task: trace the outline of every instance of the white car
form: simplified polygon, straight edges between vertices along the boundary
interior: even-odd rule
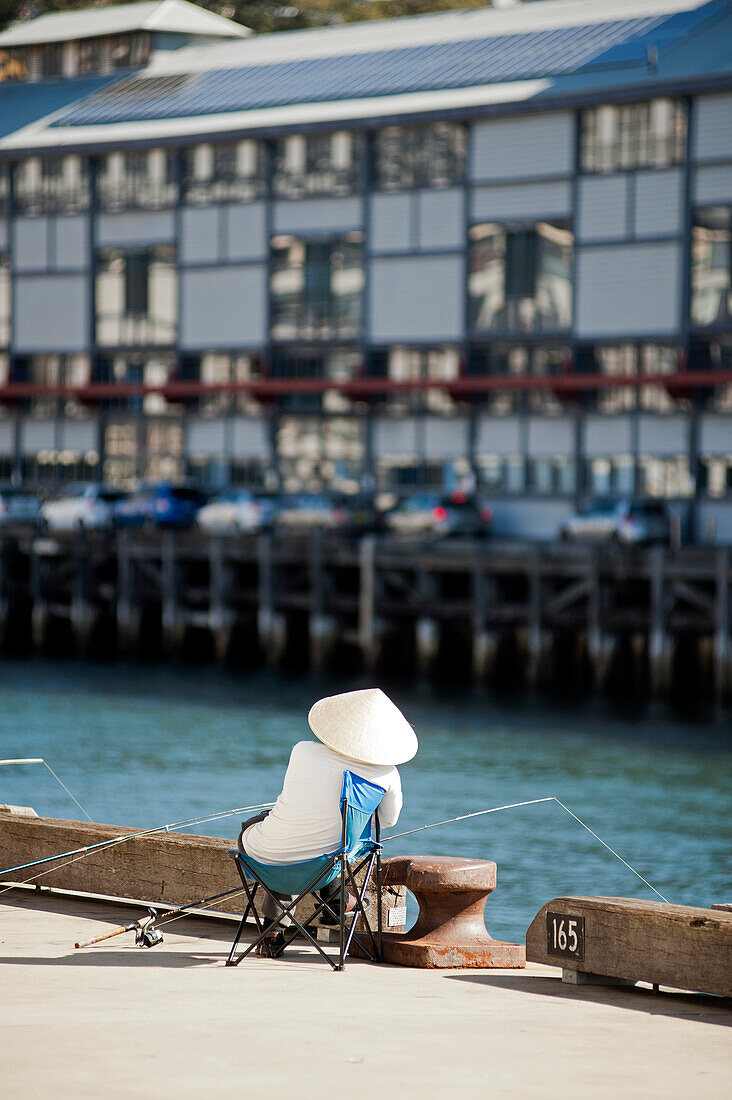
[[[659,501],[631,498],[618,499],[598,499],[583,509],[567,517],[559,529],[559,536],[562,541],[588,541],[648,545],[656,543],[668,543],[670,538],[670,522],[665,504]]]
[[[238,534],[256,532],[268,529],[272,523],[274,508],[273,503],[266,499],[257,499],[252,493],[245,490],[231,490],[221,493],[212,501],[197,512],[196,523],[201,530],[211,534]]]
[[[126,493],[97,484],[92,484],[72,489],[66,494],[44,504],[41,509],[41,522],[46,529],[57,532],[112,528],[114,521],[114,505],[125,497]]]

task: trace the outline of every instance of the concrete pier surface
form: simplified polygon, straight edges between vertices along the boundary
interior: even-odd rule
[[[237,969],[223,966],[236,924],[186,917],[164,928],[165,944],[149,950],[134,948],[132,933],[78,952],[73,945],[143,914],[127,907],[65,896],[14,891],[0,895],[0,1060],[3,1097],[9,1100],[45,1095],[61,1098],[182,1098],[232,1096],[276,1099],[418,1097],[674,1097],[715,1098],[728,1094],[732,1075],[732,1004],[719,998],[645,988],[568,987],[561,983],[559,969],[531,965],[524,971],[424,971],[350,961],[343,973],[333,973],[310,949],[297,945],[281,960],[247,958]]]

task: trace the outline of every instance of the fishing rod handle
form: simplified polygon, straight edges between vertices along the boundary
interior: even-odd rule
[[[117,936],[134,928],[134,925],[129,925],[127,926],[120,926],[109,932],[101,935],[88,941],[82,942],[76,942],[74,946],[78,949],[87,947]]]

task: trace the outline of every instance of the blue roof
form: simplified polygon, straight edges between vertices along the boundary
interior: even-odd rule
[[[679,13],[417,46],[182,74],[128,77],[71,108],[52,124],[58,127],[168,119],[290,105],[460,88],[503,82],[645,65],[649,47],[661,50],[684,39],[727,8],[726,0],[713,0],[704,6]]]
[[[31,83],[10,81],[0,84],[0,138],[5,136],[95,93],[111,83],[120,79],[118,72],[112,76],[93,76]]]

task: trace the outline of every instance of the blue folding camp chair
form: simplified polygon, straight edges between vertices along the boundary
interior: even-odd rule
[[[324,959],[336,970],[343,970],[351,944],[355,940],[370,960],[380,962],[382,942],[380,834],[377,809],[385,793],[384,789],[349,771],[344,771],[341,793],[341,811],[342,825],[341,844],[336,850],[316,858],[285,865],[263,864],[237,850],[228,853],[236,862],[248,902],[227,960],[227,966],[237,965],[263,941],[272,923],[263,919],[256,906],[257,891],[261,888],[278,908],[277,922],[289,916],[293,923],[287,928],[285,941],[275,953],[279,956],[299,932],[306,937]],[[324,951],[313,933],[313,924],[323,911],[337,922],[339,930],[339,950],[337,962]],[[374,935],[366,912],[365,895],[375,866],[376,868],[377,896],[377,927]],[[259,935],[242,952],[236,953],[249,911],[253,914]],[[340,875],[340,907],[337,913],[321,892]],[[302,923],[295,914],[296,905],[310,895],[314,895],[315,909]],[[348,887],[356,900],[353,910],[346,914]],[[360,916],[368,939],[355,931]],[[297,895],[285,905],[280,895]],[[357,885],[357,877],[366,866],[361,887]],[[371,836],[372,820],[375,820],[375,840]]]

